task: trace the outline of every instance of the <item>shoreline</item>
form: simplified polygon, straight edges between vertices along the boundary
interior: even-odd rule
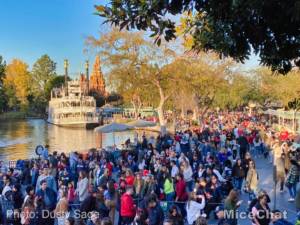
[[[46,115],[37,114],[30,112],[16,112],[10,111],[12,112],[5,112],[0,114],[0,120],[1,122],[6,121],[14,121],[30,119],[45,119]]]

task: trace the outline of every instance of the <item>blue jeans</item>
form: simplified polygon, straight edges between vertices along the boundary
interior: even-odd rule
[[[292,183],[290,187],[288,187],[289,193],[291,198],[295,198],[296,197],[296,193],[297,183],[294,183],[293,185]]]
[[[234,188],[238,190],[241,190],[242,189],[243,179],[244,178],[234,178]]]
[[[255,193],[253,193],[255,192],[251,190],[250,192],[249,190],[249,201],[251,201],[255,199],[256,197]]]
[[[193,188],[194,184],[193,180],[186,182],[186,186],[187,190],[188,193],[193,191]]]
[[[175,203],[173,202],[175,197],[175,192],[171,192],[173,193],[166,194],[167,208],[167,209],[171,208],[169,207]]]

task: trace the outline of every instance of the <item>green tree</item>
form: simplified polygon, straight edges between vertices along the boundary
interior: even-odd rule
[[[214,0],[205,1],[193,0],[180,1],[176,0],[169,1],[157,0],[150,1],[144,0],[111,0],[111,4],[106,6],[100,5],[96,6],[97,14],[106,18],[106,21],[121,28],[144,30],[152,30],[151,36],[156,38],[157,43],[161,44],[161,35],[168,42],[176,37],[176,17],[170,17],[165,15],[181,15],[186,12],[193,13],[192,19],[186,21],[188,24],[185,33],[190,34],[193,38],[193,49],[197,51],[204,50],[214,50],[222,56],[229,56],[240,62],[244,62],[251,55],[251,49],[260,56],[261,63],[281,73],[286,73],[290,71],[293,65],[300,67],[300,13],[300,2],[296,0],[284,1],[286,0],[272,1],[250,0],[251,1],[235,0],[226,0],[222,1]]]
[[[40,57],[34,64],[32,69],[31,74],[32,83],[30,93],[31,91],[30,98],[30,104],[31,110],[41,113],[45,112],[45,109],[47,105],[48,101],[50,97],[50,93],[51,89],[49,91],[49,88],[53,82],[53,80],[56,76],[56,64],[49,56],[45,54]],[[55,79],[54,82],[56,81]]]
[[[32,73],[32,88],[34,92],[35,90],[39,94],[44,92],[44,89],[46,84],[52,77],[56,76],[56,63],[53,61],[51,59],[47,54],[43,55],[34,63],[31,73]]]
[[[0,87],[4,86],[3,85],[3,80],[5,76],[6,63],[1,55],[0,56]]]
[[[50,99],[51,95],[51,90],[54,88],[59,88],[63,86],[65,81],[65,79],[64,75],[55,75],[57,76],[52,76],[47,82],[45,85],[44,92],[45,90],[45,95],[48,101]],[[70,79],[68,76],[68,81],[70,81]]]
[[[3,58],[0,54],[0,112],[3,112],[7,107],[7,96],[5,94],[3,86],[3,82],[5,75],[6,64],[4,60],[3,59]]]

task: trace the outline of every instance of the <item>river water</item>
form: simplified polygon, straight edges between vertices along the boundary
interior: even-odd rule
[[[25,159],[32,157],[36,157],[35,152],[36,145],[44,145],[48,143],[50,151],[66,152],[75,151],[84,151],[90,148],[99,147],[100,143],[100,139],[99,134],[97,134],[92,130],[59,127],[48,123],[41,119],[28,119],[30,120],[16,121],[0,121],[0,161],[10,160]],[[134,135],[134,131],[128,131],[126,132],[119,132],[114,134],[102,134],[102,147],[111,146],[114,142],[119,146],[129,138],[133,141]]]

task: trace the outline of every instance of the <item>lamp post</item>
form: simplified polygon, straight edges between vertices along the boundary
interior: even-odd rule
[[[68,85],[67,81],[68,77],[68,69],[69,63],[67,59],[65,59],[64,62],[65,76],[65,95],[68,96]]]

